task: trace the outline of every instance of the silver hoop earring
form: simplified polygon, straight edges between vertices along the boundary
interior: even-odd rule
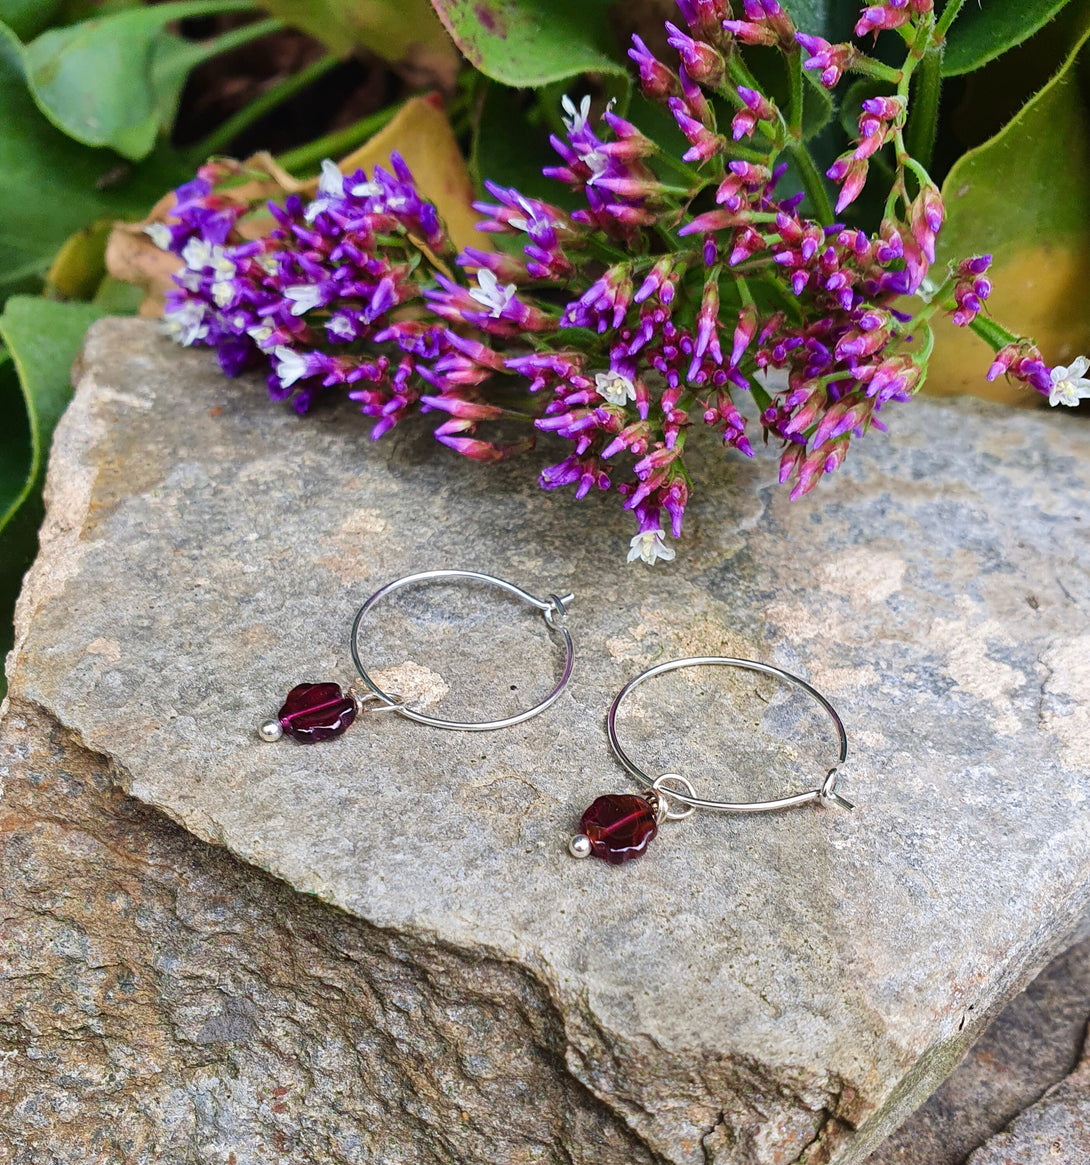
[[[262,741],[273,742],[287,735],[302,743],[312,743],[340,736],[363,711],[392,711],[415,722],[438,728],[460,731],[489,731],[516,725],[542,712],[557,700],[572,675],[574,651],[570,633],[557,621],[564,617],[575,595],[549,595],[547,600],[539,599],[506,580],[474,571],[460,570],[432,570],[405,576],[385,585],[368,598],[358,611],[352,624],[350,652],[366,691],[351,685],[344,692],[336,682],[303,683],[295,686],[288,694],[276,718],[265,721],[257,730]],[[365,667],[359,649],[359,633],[366,616],[383,598],[402,588],[419,583],[450,580],[468,580],[486,583],[504,590],[537,609],[541,614],[548,630],[558,632],[566,653],[562,675],[553,690],[536,705],[505,718],[490,721],[462,722],[431,717],[415,710],[398,695],[381,690]]]
[[[838,766],[846,760],[848,748],[845,727],[831,703],[807,682],[779,668],[754,661],[725,657],[693,657],[667,661],[643,672],[623,687],[612,703],[607,718],[608,739],[618,760],[647,790],[638,794],[615,794],[598,797],[583,814],[579,832],[570,839],[569,850],[576,858],[595,856],[615,865],[642,855],[663,822],[683,819],[698,810],[728,813],[754,813],[776,811],[811,802],[836,805],[849,810],[854,806],[836,791]],[[641,684],[655,676],[693,666],[726,666],[759,672],[785,681],[812,696],[832,719],[840,749],[836,764],[828,769],[820,786],[794,794],[764,801],[736,802],[710,800],[699,797],[692,783],[682,775],[670,772],[653,778],[630,758],[617,737],[616,714],[624,698]]]

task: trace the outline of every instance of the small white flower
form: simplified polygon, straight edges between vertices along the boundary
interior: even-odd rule
[[[325,159],[321,164],[321,172],[318,184],[318,193],[326,196],[339,198],[344,196],[344,176],[336,164],[330,159]]]
[[[198,300],[187,300],[177,308],[164,314],[164,329],[174,340],[184,346],[189,346],[208,335],[209,327],[206,321],[209,310],[207,305]]]
[[[203,275],[199,272],[193,271],[187,268],[183,268],[174,274],[173,278],[176,284],[183,289],[195,292],[200,290],[203,280]]]
[[[1085,374],[1090,366],[1090,359],[1080,355],[1069,367],[1057,366],[1050,370],[1051,386],[1048,403],[1053,406],[1062,404],[1074,408],[1080,399],[1090,398],[1090,379],[1085,378]]]
[[[322,163],[316,198],[307,205],[304,214],[306,221],[311,222],[331,205],[333,201],[344,197],[344,176],[334,162],[326,158]]]
[[[274,349],[273,355],[278,362],[275,370],[283,388],[288,388],[298,380],[308,374],[308,366],[306,358],[287,346],[277,345]]]
[[[234,297],[235,291],[233,284],[229,281],[214,281],[211,287],[211,292],[213,300],[218,307],[223,308],[228,307]]]
[[[470,297],[487,308],[492,318],[499,318],[515,296],[516,288],[515,284],[500,285],[495,274],[487,268],[481,268],[477,274],[478,288],[469,290]]]
[[[262,253],[254,257],[254,261],[266,272],[270,274],[277,274],[279,270],[278,253]]]
[[[585,129],[589,118],[591,103],[591,98],[589,94],[583,97],[577,110],[569,95],[565,94],[561,100],[562,109],[569,115],[561,118],[570,136]]]
[[[363,198],[380,196],[382,190],[378,183],[371,181],[360,182],[350,188],[350,193],[354,196]]]
[[[214,246],[205,239],[198,237],[193,237],[187,243],[180,254],[189,270],[200,271],[212,265]]]
[[[209,244],[206,240],[194,236],[183,249],[182,256],[189,270],[200,272],[211,268],[216,281],[228,281],[234,278],[237,272],[237,266],[220,244]]]
[[[580,155],[580,159],[586,164],[591,171],[591,176],[587,181],[588,186],[595,185],[597,181],[607,170],[609,166],[609,157],[599,150],[593,149],[587,153]]]
[[[170,245],[172,238],[172,233],[169,227],[163,223],[156,222],[149,224],[143,228],[144,232],[152,241],[156,246],[165,251],[170,249]]]
[[[284,288],[284,296],[294,302],[290,313],[296,316],[301,316],[311,309],[321,305],[323,296],[321,287],[310,284],[288,286]]]
[[[327,333],[334,338],[350,341],[355,338],[355,329],[352,322],[344,313],[332,316],[326,325]]]
[[[636,400],[636,391],[633,382],[627,377],[618,371],[611,369],[609,371],[596,373],[595,378],[596,391],[607,403],[624,406],[627,402]]]
[[[249,335],[260,348],[264,349],[273,335],[274,329],[270,324],[262,324],[252,326],[246,329],[246,334]]]
[[[640,558],[649,565],[653,565],[658,557],[666,561],[672,561],[675,557],[675,550],[665,544],[665,532],[661,529],[642,531],[631,539],[631,548],[626,561],[630,563]]]

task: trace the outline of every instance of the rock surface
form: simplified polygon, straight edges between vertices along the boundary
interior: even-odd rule
[[[1090,1009],[1090,941],[1087,937],[1059,956],[986,1028],[962,1062],[927,1102],[868,1158],[866,1165],[963,1165],[971,1151],[983,1145],[1077,1068],[1086,1040]],[[1043,1157],[1047,1165],[1057,1165],[1055,1157]]]
[[[1044,1098],[1014,1121],[1009,1129],[994,1138],[970,1156],[966,1165],[1090,1165],[1090,1057],[1073,1074],[1056,1086]]]
[[[539,495],[527,460],[487,471],[452,458],[411,425],[374,448],[347,406],[301,421],[266,404],[258,384],[220,380],[207,354],[178,352],[140,321],[105,321],[90,335],[78,395],[55,441],[44,549],[22,599],[5,732],[5,806],[19,875],[10,910],[32,965],[9,959],[1,1040],[19,1161],[124,1159],[106,1143],[158,1145],[168,1160],[502,1161],[785,1163],[859,1162],[945,1075],[987,1018],[1072,937],[1090,899],[1090,544],[1090,432],[1079,420],[920,400],[890,414],[892,436],[863,441],[836,480],[795,505],[772,485],[769,461],[744,464],[710,450],[674,568],[623,568],[629,528],[614,499]],[[645,859],[618,868],[566,858],[565,839],[594,795],[632,787],[607,752],[601,718],[616,689],[653,661],[705,652],[759,658],[804,675],[838,705],[852,741],[841,790],[859,806],[853,815],[809,807],[773,816],[696,818],[664,828]],[[578,645],[575,679],[548,713],[506,732],[456,735],[377,715],[328,745],[259,744],[253,729],[298,681],[351,678],[346,632],[362,599],[395,576],[438,566],[473,567],[509,578],[537,594],[577,592],[567,623]],[[707,796],[761,797],[819,783],[834,747],[818,711],[762,679],[725,670],[665,676],[638,691],[622,729],[645,768],[686,773]],[[505,716],[554,684],[561,656],[530,609],[472,588],[433,587],[387,607],[360,645],[376,669],[414,663],[450,686],[440,715]],[[80,797],[98,798],[97,829],[73,827]],[[68,883],[46,876],[70,852]]]

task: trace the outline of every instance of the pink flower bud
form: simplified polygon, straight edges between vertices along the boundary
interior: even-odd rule
[[[752,137],[756,127],[757,119],[749,109],[742,109],[737,112],[732,120],[732,138],[736,142],[745,137]]]
[[[725,77],[726,67],[723,58],[712,46],[702,41],[696,40],[684,33],[670,22],[665,25],[668,36],[668,43],[678,51],[687,74],[694,80],[711,88],[717,88]]]
[[[492,443],[473,438],[453,436],[445,434],[440,434],[436,431],[437,440],[466,457],[481,462],[496,462],[504,459],[506,455],[499,447]]]
[[[636,64],[639,70],[641,87],[645,95],[651,100],[663,100],[672,95],[680,92],[680,83],[677,75],[654,57],[643,40],[637,35],[633,35],[632,40],[633,48],[628,50],[628,55]]]
[[[740,312],[733,338],[733,344],[730,359],[730,366],[737,366],[755,334],[758,321],[757,308],[752,305],[745,305]]]

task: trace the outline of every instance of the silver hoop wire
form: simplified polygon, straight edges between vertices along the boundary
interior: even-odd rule
[[[563,617],[574,596],[570,593],[560,596],[550,594],[547,601],[540,600],[506,580],[474,571],[449,569],[420,572],[400,578],[380,588],[359,609],[352,625],[350,647],[352,658],[361,678],[370,690],[392,710],[413,721],[433,727],[462,731],[488,731],[517,725],[545,710],[560,696],[572,673],[574,655],[573,642],[567,629],[556,622],[557,616]],[[395,591],[417,583],[452,579],[471,580],[491,584],[532,605],[540,611],[549,630],[560,633],[566,649],[566,660],[562,676],[556,686],[542,701],[530,708],[507,718],[485,722],[460,722],[427,716],[408,707],[395,696],[381,690],[369,675],[360,658],[358,647],[358,633],[362,620],[377,603]]]
[[[665,662],[643,672],[624,686],[614,699],[607,716],[607,732],[613,751],[624,768],[640,782],[660,795],[677,801],[692,808],[720,812],[753,813],[779,810],[814,801],[833,802],[848,810],[854,806],[836,792],[837,767],[830,768],[819,787],[796,794],[765,801],[733,802],[704,800],[691,794],[692,788],[686,780],[690,793],[679,792],[673,787],[662,787],[663,778],[652,778],[631,759],[620,744],[616,729],[616,717],[619,706],[628,693],[652,677],[686,667],[710,665],[727,666],[763,673],[785,681],[801,689],[816,700],[828,714],[835,727],[839,742],[838,766],[846,761],[848,750],[846,731],[840,717],[829,701],[806,681],[774,666],[758,662],[728,657],[690,657]]]

